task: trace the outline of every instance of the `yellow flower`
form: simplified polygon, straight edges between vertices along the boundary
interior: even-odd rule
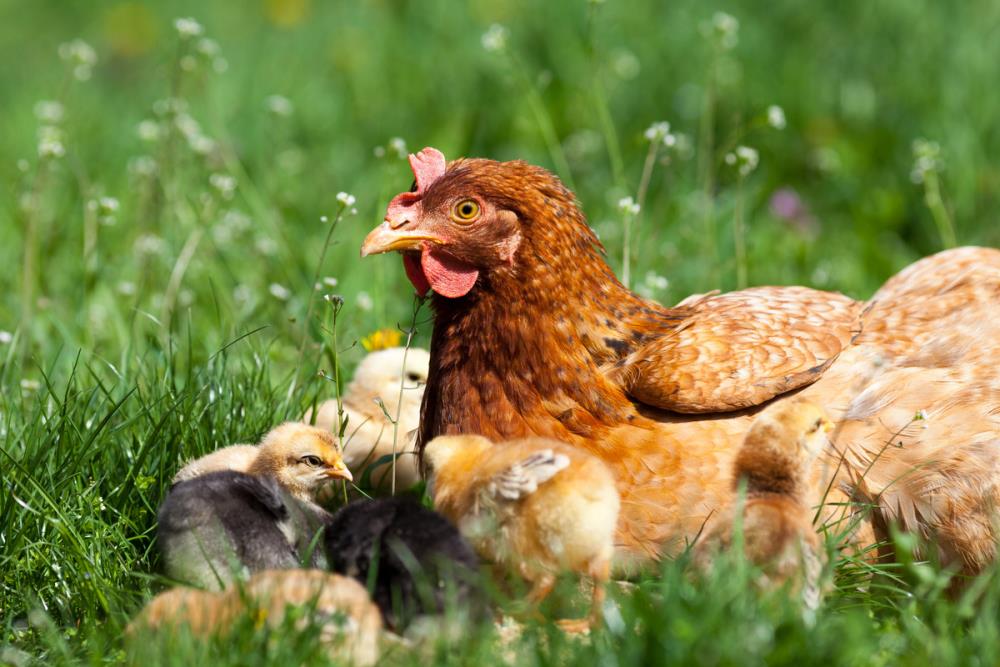
[[[371,352],[400,346],[401,340],[401,332],[397,329],[389,328],[385,328],[376,331],[361,340],[361,342],[366,351]]]

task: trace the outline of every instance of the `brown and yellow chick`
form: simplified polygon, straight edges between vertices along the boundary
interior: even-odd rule
[[[203,637],[227,634],[237,620],[249,615],[273,628],[283,624],[287,608],[294,607],[310,611],[300,621],[303,627],[310,623],[320,625],[321,641],[329,645],[332,659],[366,665],[374,664],[378,657],[378,642],[382,625],[380,613],[363,586],[351,578],[316,570],[293,570],[266,570],[254,575],[244,583],[234,585],[219,593],[186,588],[177,588],[166,591],[151,600],[127,628],[126,635],[134,640],[144,630],[168,630],[187,625],[193,635]]]
[[[477,435],[439,436],[427,444],[423,454],[433,476],[433,496],[436,509],[453,521],[483,558],[516,570],[533,585],[528,600],[537,605],[550,593],[560,572],[571,571],[593,579],[594,587],[589,619],[566,619],[558,622],[567,631],[584,631],[599,620],[609,574],[620,501],[612,474],[598,458],[552,439],[528,438],[498,443]]]
[[[353,476],[345,462],[334,435],[327,430],[296,422],[286,422],[267,433],[258,447],[258,454],[245,472],[254,475],[267,475],[272,477],[295,497],[301,500],[311,501],[320,487],[331,480],[353,481]]]
[[[734,466],[734,492],[745,483],[745,502],[735,501],[733,507],[710,520],[695,547],[695,563],[704,569],[709,567],[715,554],[732,547],[734,540],[734,530],[741,530],[744,552],[747,558],[762,569],[761,587],[770,588],[792,581],[808,607],[817,607],[821,596],[820,583],[824,559],[823,544],[813,524],[814,506],[818,501],[810,484],[814,460],[827,444],[831,423],[821,408],[802,398],[791,398],[776,403],[760,413],[751,426],[737,455]]]

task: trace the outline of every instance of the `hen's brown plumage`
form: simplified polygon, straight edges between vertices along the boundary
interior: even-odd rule
[[[691,300],[669,309],[631,293],[618,282],[603,258],[603,249],[581,214],[572,195],[551,173],[525,163],[463,158],[446,165],[439,152],[427,149],[410,159],[417,177],[416,190],[393,199],[384,223],[366,238],[362,254],[402,250],[409,277],[420,292],[435,288],[431,368],[423,406],[420,443],[440,434],[475,433],[497,440],[536,435],[555,438],[595,453],[613,470],[622,500],[617,539],[619,560],[643,559],[678,550],[699,531],[709,513],[731,502],[734,456],[760,403],[798,387],[842,422],[836,445],[827,451],[816,482],[833,484],[823,519],[834,521],[857,491],[864,490],[892,516],[913,517],[916,527],[944,535],[956,528],[961,507],[987,507],[997,466],[982,467],[998,438],[1000,364],[1000,251],[964,248],[928,258],[894,278],[867,305],[837,294],[791,287],[771,287]],[[910,437],[903,446],[908,456],[888,459],[872,455],[893,427],[885,417],[910,410],[940,380],[962,401],[941,410],[934,444]],[[897,466],[920,467],[931,482],[906,487],[865,484],[858,478],[881,479]],[[972,547],[961,538],[950,549],[965,562],[981,563],[982,544]],[[856,395],[882,380],[886,386],[862,411],[851,411]],[[996,534],[982,522],[961,532],[993,544]],[[987,479],[958,484],[948,467]],[[920,378],[898,392],[890,374]],[[915,508],[936,502],[931,524]],[[900,509],[886,507],[891,490]],[[936,452],[948,452],[947,466]]]

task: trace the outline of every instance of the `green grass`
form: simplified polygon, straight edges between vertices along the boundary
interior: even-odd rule
[[[120,632],[131,615],[162,586],[153,536],[155,511],[180,460],[235,442],[249,441],[317,399],[332,396],[336,364],[350,370],[363,353],[356,341],[379,327],[410,326],[414,306],[398,260],[357,258],[360,241],[412,177],[389,140],[400,136],[411,150],[430,144],[457,155],[522,158],[554,169],[573,186],[621,275],[625,228],[632,239],[628,270],[635,286],[666,304],[695,292],[747,284],[804,284],[866,297],[893,271],[951,241],[1000,245],[1000,129],[1000,8],[994,3],[877,2],[804,3],[698,2],[403,2],[129,2],[52,0],[20,3],[0,1],[0,184],[0,399],[0,634],[0,663],[106,663],[126,660]],[[943,595],[943,575],[930,565],[910,562],[865,584],[855,563],[837,566],[837,589],[813,617],[781,597],[754,595],[740,563],[702,581],[674,562],[617,598],[623,616],[585,645],[563,638],[551,626],[531,624],[514,649],[519,665],[700,663],[995,664],[1000,658],[1000,586],[991,575],[961,600]],[[249,626],[226,642],[175,644],[143,662],[247,664],[322,660],[309,633],[256,634]],[[498,650],[488,633],[423,657],[451,664],[497,661]],[[39,157],[39,100],[59,101],[61,157]],[[78,37],[93,45],[99,58],[88,81],[78,81],[58,46]],[[222,52],[207,55],[176,35],[173,18],[195,16]],[[739,18],[738,42],[732,49],[702,30],[718,8]],[[768,201],[781,187],[793,189],[808,211],[790,222],[772,212]],[[739,144],[758,149],[761,164],[743,177],[724,157]],[[642,133],[661,119],[683,138],[654,152]],[[922,137],[941,148],[915,184],[913,142]],[[480,39],[493,22],[507,27],[504,49],[486,50]],[[431,326],[426,309],[418,315],[414,343],[426,346]],[[766,124],[767,107],[777,104],[788,119],[783,131]],[[617,202],[627,196],[642,202],[638,215],[621,212]],[[336,199],[340,190],[357,196],[356,215]],[[326,292],[344,295],[335,325]],[[393,662],[418,660],[397,650]]]

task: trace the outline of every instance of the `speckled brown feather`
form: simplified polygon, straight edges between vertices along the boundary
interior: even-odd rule
[[[603,258],[603,250],[569,192],[547,171],[522,163],[471,159],[452,162],[444,175],[426,188],[425,210],[446,206],[454,197],[476,195],[505,213],[492,225],[476,225],[447,248],[466,262],[487,267],[490,249],[504,243],[504,235],[519,234],[518,249],[510,261],[483,269],[474,288],[459,299],[434,296],[435,322],[419,443],[441,434],[478,433],[497,440],[536,435],[556,438],[597,455],[612,469],[622,499],[617,539],[620,556],[643,560],[678,551],[701,529],[707,516],[731,500],[733,458],[756,410],[752,402],[796,386],[840,421],[857,395],[895,367],[950,373],[964,402],[942,413],[941,435],[934,447],[955,453],[958,469],[971,475],[981,470],[983,443],[959,435],[970,432],[997,436],[996,416],[1000,410],[990,389],[1000,378],[1000,252],[988,249],[961,249],[927,258],[888,282],[869,305],[855,304],[841,296],[782,289],[787,302],[770,310],[766,290],[742,296],[705,296],[668,309],[631,293],[619,283]],[[838,521],[848,514],[863,473],[873,478],[897,464],[869,454],[884,438],[893,404],[906,405],[931,379],[931,375],[886,398],[859,429],[846,423],[815,473],[818,486],[831,485],[820,520]],[[680,368],[666,368],[666,377],[690,377],[658,388],[647,368],[623,372],[630,356],[656,340],[675,340],[674,350],[695,349]],[[684,415],[635,399],[637,381],[651,395],[674,396],[678,384],[691,387],[683,405],[749,406],[739,411]],[[771,328],[795,352],[754,360],[753,350]],[[988,467],[967,498],[955,507],[973,506],[988,495],[997,470]],[[916,488],[900,497],[903,515],[922,501]],[[741,354],[755,369],[747,384],[730,380],[744,370]],[[858,541],[874,538],[866,514],[854,536]],[[990,550],[963,543],[955,548],[963,557]],[[944,518],[937,532],[962,531],[956,520]],[[822,374],[809,370],[827,362],[840,345],[839,355]],[[946,488],[952,477],[941,471],[930,476]],[[917,463],[934,470],[935,463],[917,452]],[[800,332],[797,312],[808,314]],[[727,322],[716,329],[713,312]]]
[[[691,305],[692,312],[680,326],[651,340],[624,359],[620,367],[626,378],[625,387],[633,398],[647,404],[684,413],[700,413],[728,411],[760,405],[775,396],[815,382],[849,343],[859,324],[860,303],[843,295],[797,287],[761,287],[699,300]]]

